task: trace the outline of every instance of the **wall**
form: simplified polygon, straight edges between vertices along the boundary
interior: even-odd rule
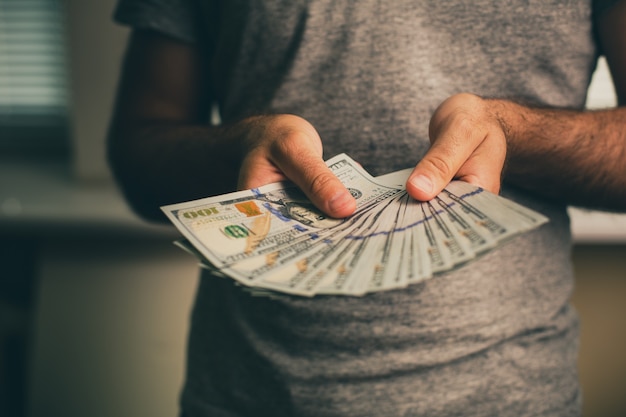
[[[173,417],[177,415],[177,399],[183,378],[184,353],[189,312],[196,284],[197,270],[195,260],[165,240],[160,241],[130,240],[116,237],[102,240],[86,236],[61,241],[53,240],[42,242],[39,272],[40,286],[30,393],[29,417],[97,417],[132,416]]]
[[[121,57],[124,52],[128,29],[112,23],[112,16],[115,0],[64,0],[66,4],[68,29],[68,52],[70,72],[73,148],[74,152],[74,172],[77,178],[86,181],[101,181],[111,178],[105,162],[105,139],[108,123],[108,119],[114,100]]]
[[[613,417],[626,416],[626,398],[625,394],[626,380],[626,329],[624,322],[626,313],[626,244],[619,245],[578,245],[572,250],[576,277],[576,286],[573,302],[579,313],[581,320],[581,347],[579,367],[583,392],[583,409],[585,417]]]

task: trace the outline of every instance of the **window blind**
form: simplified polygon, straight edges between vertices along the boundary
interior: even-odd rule
[[[22,153],[40,153],[66,151],[69,140],[67,136],[67,100],[64,13],[62,0],[0,0],[0,148],[5,153],[15,151]]]

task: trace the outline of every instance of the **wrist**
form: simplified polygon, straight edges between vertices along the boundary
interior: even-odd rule
[[[499,124],[505,137],[508,149],[515,148],[518,132],[524,129],[523,126],[529,122],[530,116],[528,112],[530,109],[524,106],[509,100],[503,99],[485,99],[490,112]]]

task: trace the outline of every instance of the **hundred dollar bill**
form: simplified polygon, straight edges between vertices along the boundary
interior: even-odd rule
[[[355,295],[361,295],[369,292],[374,288],[381,288],[384,281],[384,272],[386,264],[389,260],[389,252],[397,219],[397,215],[401,205],[403,194],[390,199],[378,216],[372,227],[364,233],[356,233],[348,238],[361,241],[357,249],[352,255],[353,259],[349,262],[353,266],[348,278],[348,292]]]
[[[373,291],[401,288],[411,283],[418,282],[432,276],[432,266],[430,261],[426,237],[425,221],[420,207],[427,203],[414,201],[407,193],[403,202],[402,213],[398,217],[398,221],[393,232],[391,245],[385,248],[389,251],[382,256],[391,262],[385,263],[382,282],[374,281],[371,282],[378,285],[369,287]],[[416,210],[419,206],[420,210]]]
[[[272,273],[256,284],[264,287],[299,295],[329,294],[362,295],[368,292],[400,288],[412,282],[417,282],[432,276],[432,272],[443,272],[494,246],[495,240],[487,230],[482,230],[460,209],[461,204],[467,208],[472,206],[468,203],[485,191],[462,182],[455,187],[460,196],[448,192],[454,198],[445,203],[443,193],[430,203],[413,201],[404,191],[375,210],[375,214],[351,229],[348,236],[345,232],[340,236],[352,242],[334,242],[301,258],[296,262]],[[485,205],[492,199],[497,211],[501,209],[499,197],[487,192],[478,199]],[[483,213],[479,213],[481,224],[489,225],[493,222]],[[418,207],[422,215],[416,218],[415,212]],[[523,214],[539,218],[531,211]]]
[[[289,245],[280,247],[268,254],[252,257],[223,267],[221,270],[241,282],[259,281],[256,285],[264,286],[263,279],[268,276],[273,277],[272,282],[277,283],[281,276],[280,272],[285,269],[298,271],[295,276],[289,278],[290,288],[294,288],[298,280],[311,269],[311,259],[307,258],[313,251],[312,258],[319,258],[320,254],[314,252],[338,239],[341,234],[348,228],[354,228],[354,223],[362,213],[371,210],[379,210],[378,202],[390,198],[402,190],[377,186],[369,189],[361,188],[366,195],[376,197],[369,198],[361,204],[358,204],[360,196],[357,196],[357,210],[352,216],[335,225],[315,232],[305,239],[296,239]],[[332,170],[336,170],[334,165],[330,165]],[[343,176],[338,175],[341,181]],[[354,182],[354,176],[350,181]]]
[[[452,254],[445,244],[437,230],[434,219],[430,216],[425,205],[420,203],[418,206],[421,213],[422,224],[424,225],[422,232],[425,233],[427,248],[428,260],[431,266],[432,273],[436,273],[446,271],[452,268],[454,265]],[[421,231],[418,229],[414,229],[414,234]]]
[[[290,259],[285,258],[281,259],[282,263],[279,267],[264,271],[256,277],[254,283],[260,287],[301,295],[313,295],[318,281],[326,275],[329,267],[341,252],[341,248],[346,241],[346,237],[363,226],[373,215],[377,211],[377,207],[371,207],[352,216],[340,227],[336,227],[323,235],[318,246],[297,253]]]
[[[393,225],[386,242],[379,254],[377,254],[379,267],[374,271],[374,275],[370,281],[369,290],[374,291],[385,290],[395,288],[401,288],[408,285],[410,258],[418,255],[411,252],[408,240],[406,238],[409,234],[405,230],[406,211],[407,203],[411,197],[405,191],[398,201],[398,207],[395,214],[395,219]]]
[[[249,190],[177,204],[163,206],[162,209],[169,219],[203,256],[218,270],[235,265],[244,265],[238,273],[238,278],[245,280],[253,279],[262,272],[259,268],[269,269],[279,261],[280,251],[303,250],[318,243],[319,234],[346,221],[329,218],[316,209],[298,188],[289,183],[283,182]],[[344,153],[326,161],[329,167],[348,189],[357,200],[357,212],[376,205],[380,201],[398,193],[400,189],[379,184],[355,162]]]
[[[351,294],[355,295],[360,291],[356,288],[358,279],[358,275],[354,273],[356,268],[362,266],[363,262],[369,263],[369,258],[361,256],[368,246],[370,236],[374,234],[377,227],[381,227],[379,221],[390,201],[387,200],[371,211],[363,218],[357,230],[351,230],[351,234],[344,239],[338,247],[336,256],[329,262],[325,263],[324,268],[320,270],[314,279],[318,286],[313,289],[317,294]],[[310,280],[306,283],[310,288]]]
[[[458,265],[467,261],[475,257],[474,253],[470,247],[469,243],[465,241],[461,235],[457,233],[453,225],[450,221],[446,221],[446,217],[442,215],[446,212],[443,210],[439,210],[432,204],[429,202],[422,205],[427,207],[438,240],[443,242],[443,244],[450,252],[453,265]]]
[[[433,200],[443,211],[443,216],[456,231],[463,240],[464,238],[470,246],[471,250],[476,254],[481,253],[495,246],[495,239],[486,232],[477,227],[472,221],[470,217],[461,210],[455,210],[452,204],[446,203],[442,197],[438,196]]]
[[[406,279],[409,284],[419,282],[432,277],[433,273],[432,266],[429,261],[429,256],[426,243],[426,234],[424,231],[425,227],[422,221],[417,223],[413,223],[410,229],[407,229],[407,236],[404,237],[407,242],[407,247],[404,251],[409,251],[407,270],[407,275]]]
[[[445,201],[449,202],[451,207],[457,206],[465,213],[475,219],[475,223],[490,233],[499,241],[546,223],[548,219],[540,213],[522,206],[514,202],[480,188],[461,181],[452,181],[440,195]]]
[[[475,231],[484,237],[490,236],[498,241],[521,231],[539,226],[548,221],[546,217],[513,201],[491,193],[483,189],[461,181],[452,181],[435,199],[437,204],[442,205],[441,199],[445,205],[449,206],[449,210],[459,215],[467,221],[471,220],[471,224],[479,226]],[[406,182],[413,168],[408,168],[376,177],[377,181],[386,185],[404,188]],[[472,237],[477,240],[477,235]],[[472,233],[466,229],[466,233]],[[488,249],[489,245],[484,244]]]
[[[480,226],[474,230],[483,236],[490,236],[497,241],[512,235],[523,229],[539,226],[547,221],[546,217],[511,200],[498,196],[483,189],[461,181],[452,181],[435,199],[435,203],[443,207],[443,203],[448,207],[447,211],[456,213],[474,226]],[[413,168],[408,168],[383,175],[375,178],[379,183],[403,188]],[[466,229],[466,233],[474,233]],[[477,235],[472,237],[477,240]]]
[[[347,239],[345,234],[342,239],[336,242],[332,247],[333,251],[320,262],[312,273],[299,285],[300,289],[317,294],[347,294],[347,278],[351,269],[349,263],[351,256],[361,242],[353,239]],[[375,222],[375,218],[378,214],[380,210],[370,210],[360,221],[358,225],[358,230],[363,230],[370,226]]]
[[[449,270],[496,246],[501,241],[547,222],[547,218],[521,205],[464,182],[454,181],[430,202],[419,202],[409,197],[403,187],[412,169],[399,171],[377,178],[372,177],[347,156],[342,154],[326,162],[328,166],[357,199],[357,212],[346,219],[330,219],[314,208],[301,191],[289,183],[281,183],[211,198],[162,207],[167,216],[179,229],[185,238],[176,244],[201,259],[201,265],[218,275],[232,278],[242,284],[255,295],[274,296],[281,294],[312,296],[319,294],[357,295],[403,287]]]

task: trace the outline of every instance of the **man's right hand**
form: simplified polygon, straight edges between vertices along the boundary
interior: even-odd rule
[[[295,183],[319,209],[331,217],[342,218],[350,215],[356,210],[356,202],[349,192],[326,165],[322,157],[322,144],[319,134],[309,122],[297,115],[280,115],[254,116],[239,123],[245,132],[242,141],[243,157],[238,180],[238,189],[248,189],[287,179]]]
[[[356,202],[323,161],[321,139],[312,125],[302,118],[292,115],[273,115],[255,116],[230,124],[210,126],[206,118],[214,98],[208,85],[206,59],[196,46],[149,30],[133,30],[124,63],[117,100],[109,134],[108,155],[112,170],[128,201],[135,211],[146,219],[162,221],[166,220],[158,206],[230,192],[235,188],[247,189],[286,179],[298,185],[316,206],[326,214],[338,218],[345,217],[355,212]]]

